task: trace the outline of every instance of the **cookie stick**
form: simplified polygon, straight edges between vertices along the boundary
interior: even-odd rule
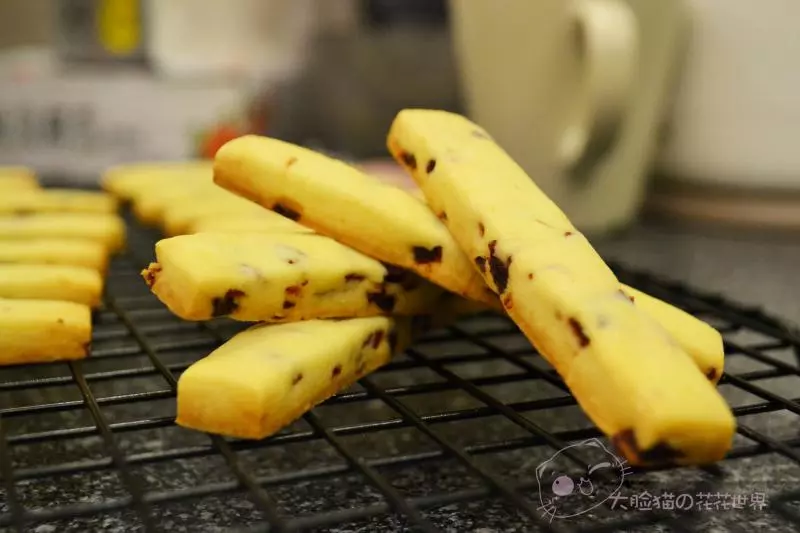
[[[124,164],[111,167],[106,170],[101,179],[101,188],[126,201],[172,185],[176,183],[187,184],[205,180],[210,181],[212,174],[212,162],[203,160],[179,161],[136,163]]]
[[[115,213],[118,208],[118,200],[110,194],[104,192],[49,188],[47,189],[19,192],[12,194],[0,195],[0,214],[23,214],[64,212],[83,213]]]
[[[35,238],[54,238],[65,239],[74,238],[91,240],[103,244],[110,253],[117,252],[124,247],[126,239],[126,230],[123,220],[117,214],[56,213],[46,213],[23,216],[0,216],[0,240],[23,240]]]
[[[386,364],[393,354],[405,348],[409,343],[411,335],[411,319],[395,317],[368,317],[339,320],[314,320],[283,324],[259,324],[239,333],[206,357],[189,367],[179,378],[177,392],[177,424],[187,428],[245,439],[262,439],[275,433],[315,406],[365,375]]]
[[[701,371],[711,382],[716,384],[722,376],[725,356],[722,336],[717,330],[701,320],[678,308],[626,285],[621,283],[621,290],[637,307],[659,323],[690,356]],[[486,305],[482,311],[494,311],[499,313],[506,314],[499,300],[495,299],[494,303]],[[477,313],[480,308],[476,306],[471,306]],[[419,189],[415,189],[411,194],[417,193],[421,194]],[[432,221],[428,223],[441,224],[441,221]],[[335,239],[337,235],[329,235]]]
[[[84,267],[61,265],[0,264],[0,298],[14,299],[55,300],[74,302],[86,305],[94,308],[99,306],[103,290],[103,279],[100,273],[96,270]]]
[[[313,230],[269,210],[263,209],[257,213],[217,216],[204,216],[193,221],[187,229],[187,234],[200,233],[315,233]]]
[[[187,320],[205,320],[218,316],[228,316],[236,320],[279,322],[310,319],[370,316],[385,314],[415,315],[432,312],[444,291],[410,272],[388,267],[329,238],[313,234],[234,234],[200,233],[163,239],[156,244],[156,261],[141,273],[154,294],[176,315]]]
[[[197,198],[203,198],[211,195],[215,195],[224,190],[213,184],[210,178],[206,180],[182,181],[171,182],[160,187],[135,193],[130,198],[131,211],[140,223],[150,226],[158,226],[162,224],[165,211],[172,206],[192,203]]]
[[[0,264],[6,263],[15,264],[56,264],[78,266],[90,268],[103,274],[107,271],[108,257],[108,252],[102,244],[86,239],[69,239],[35,238],[27,240],[19,239],[10,240],[0,239]]]
[[[681,347],[685,351],[690,355],[700,370],[711,382],[716,384],[722,376],[724,364],[724,347],[722,335],[714,328],[703,321],[680,309],[634,288],[623,285],[622,290],[639,309],[659,323]]]
[[[166,236],[175,236],[188,233],[190,226],[194,220],[207,216],[223,217],[227,215],[238,215],[259,213],[267,210],[253,203],[219,188],[220,193],[206,198],[195,198],[191,203],[167,207],[163,213],[162,230]]]
[[[435,223],[435,215],[420,201],[399,188],[385,184],[345,163],[310,150],[275,139],[249,135],[229,141],[216,154],[214,165],[214,180],[217,184],[258,204],[291,218],[320,233],[332,236],[341,242],[383,262],[410,270],[457,294],[491,304],[495,297],[442,225]]]
[[[390,152],[414,177],[434,211],[447,213],[445,224],[464,251],[478,263],[487,283],[496,291],[511,318],[563,378],[582,408],[632,464],[678,463],[703,464],[722,459],[730,448],[736,421],[722,397],[666,331],[637,308],[620,291],[620,282],[566,216],[482,129],[462,116],[442,111],[404,110],[396,116],[387,139]]]
[[[91,312],[88,306],[72,302],[44,300],[6,299],[0,298],[0,366],[81,359],[88,355],[92,332],[91,321]]]

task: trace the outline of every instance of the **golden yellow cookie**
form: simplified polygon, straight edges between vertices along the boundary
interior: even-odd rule
[[[125,164],[112,167],[106,170],[101,179],[101,185],[103,189],[122,199],[128,200],[172,185],[176,183],[189,183],[199,180],[206,179],[210,181],[212,174],[212,162],[204,160],[188,161],[150,162]]]
[[[173,205],[165,208],[163,214],[162,230],[168,236],[176,236],[188,233],[193,222],[204,217],[255,214],[266,211],[263,207],[219,188],[217,193],[198,197],[191,197],[183,203]]]
[[[714,383],[718,382],[722,375],[724,364],[724,348],[723,339],[719,332],[708,324],[686,312],[638,290],[628,286],[623,286],[623,291],[638,308],[661,325],[692,358],[703,374]]]
[[[177,182],[152,190],[133,195],[130,200],[132,211],[139,222],[151,226],[162,226],[164,214],[169,207],[181,206],[193,202],[195,198],[200,198],[210,195],[217,195],[224,190],[214,184],[211,180],[196,180],[184,183]]]
[[[51,188],[10,194],[0,195],[0,215],[14,215],[40,213],[68,212],[83,213],[115,213],[118,208],[118,203],[115,197],[107,193],[101,192]]]
[[[46,300],[58,300],[78,303],[93,307],[99,306],[103,290],[103,278],[96,270],[84,267],[60,265],[42,265],[0,264],[0,298],[15,299]]]
[[[444,223],[464,252],[475,261],[486,282],[499,295],[508,314],[565,381],[581,407],[632,464],[706,464],[722,459],[730,448],[736,423],[728,404],[666,329],[638,309],[620,289],[619,281],[580,232],[576,230],[565,215],[483,129],[462,116],[442,111],[403,110],[395,118],[388,137],[389,150],[418,183],[432,209],[443,214]]]
[[[280,322],[320,318],[355,317],[395,313],[402,315],[431,313],[443,291],[410,272],[390,268],[329,238],[313,234],[235,234],[199,233],[160,240],[156,245],[156,261],[141,273],[154,293],[175,315],[187,320],[205,320],[219,316],[228,316],[236,320]]]
[[[25,191],[34,191],[41,188],[36,175],[32,169],[22,166],[0,166],[0,198]]]
[[[242,215],[209,216],[205,215],[194,220],[187,229],[187,233],[292,233],[315,233],[311,229],[266,209],[262,209],[260,212]]]
[[[0,365],[11,365],[82,359],[89,354],[92,331],[90,307],[78,303],[48,300],[6,299],[0,298]]]
[[[83,239],[68,239],[34,238],[32,239],[0,239],[0,264],[8,263],[13,264],[46,264],[79,266],[93,269],[101,273],[106,273],[108,261],[108,251],[104,245],[95,241]]]
[[[298,221],[320,233],[332,236],[339,241],[381,261],[408,269],[457,294],[488,303],[496,299],[443,225],[435,223],[436,217],[425,204],[398,187],[386,184],[343,162],[304,148],[275,139],[255,136],[244,136],[228,142],[217,152],[214,165],[214,181],[219,185],[278,213]]]
[[[21,216],[0,216],[0,240],[25,240],[42,238],[67,239],[71,238],[91,240],[103,244],[110,253],[118,252],[125,246],[126,236],[126,230],[124,222],[120,216],[112,214],[47,213]]]
[[[209,355],[188,368],[179,379],[177,397],[177,424],[192,429],[246,439],[262,439],[278,431],[318,404],[389,361],[393,354],[405,348],[410,340],[410,326],[408,320],[385,317],[371,317],[340,320],[314,320],[284,324],[259,324],[235,336]]]

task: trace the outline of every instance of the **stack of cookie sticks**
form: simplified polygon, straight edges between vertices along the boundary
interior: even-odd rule
[[[229,142],[217,152],[213,170],[214,184],[282,218],[272,226],[266,217],[249,233],[243,217],[225,232],[225,225],[185,228],[189,234],[164,239],[156,245],[156,260],[142,273],[155,294],[177,315],[192,321],[224,316],[257,323],[183,373],[178,387],[178,423],[191,428],[247,438],[266,438],[320,402],[382,364],[413,341],[423,322],[428,327],[444,326],[462,314],[482,310],[507,314],[564,380],[584,411],[632,464],[703,464],[721,459],[729,448],[734,430],[734,417],[715,387],[724,367],[720,334],[700,320],[620,282],[570,221],[483,129],[462,116],[439,111],[405,110],[397,116],[388,136],[389,151],[419,185],[421,197],[382,182],[341,161],[277,139],[247,135]]]

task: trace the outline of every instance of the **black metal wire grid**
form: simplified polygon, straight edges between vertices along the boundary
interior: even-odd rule
[[[177,380],[183,370],[243,327],[233,322],[186,323],[175,318],[151,295],[137,273],[151,258],[157,234],[130,222],[129,251],[112,262],[103,309],[96,315],[92,357],[84,361],[0,369],[0,531],[168,530],[211,531],[237,527],[247,531],[364,530],[470,531],[483,527],[499,531],[699,531],[713,526],[742,531],[766,524],[778,531],[796,528],[800,493],[787,480],[800,479],[799,399],[793,396],[800,383],[800,337],[764,313],[671,281],[612,265],[623,281],[677,305],[720,328],[726,339],[726,373],[719,386],[738,418],[737,438],[728,459],[712,467],[635,471],[626,477],[616,497],[595,508],[579,503],[575,516],[551,519],[542,509],[535,467],[563,449],[558,459],[581,465],[581,447],[566,447],[601,435],[581,413],[564,385],[508,320],[494,316],[473,317],[427,336],[392,363],[321,405],[275,437],[255,442],[209,436],[174,425],[174,399]],[[692,495],[692,505],[668,505],[668,495]],[[657,498],[659,508],[645,507],[647,493]]]

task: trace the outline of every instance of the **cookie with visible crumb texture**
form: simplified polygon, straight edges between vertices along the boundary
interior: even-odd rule
[[[186,428],[244,439],[260,439],[270,436],[297,419],[313,407],[388,362],[392,356],[408,346],[411,336],[410,321],[402,318],[370,317],[339,320],[313,320],[284,324],[259,324],[239,333],[206,357],[190,366],[179,378],[177,390],[177,424]]]
[[[496,299],[444,227],[434,223],[436,217],[425,204],[402,189],[386,184],[346,163],[302,147],[272,138],[249,135],[229,141],[216,154],[214,165],[214,180],[218,185],[379,260],[412,271],[440,286],[464,297],[489,303]]]
[[[283,322],[319,318],[357,317],[394,314],[407,315],[431,313],[444,291],[410,272],[386,266],[329,238],[313,234],[243,234],[200,233],[163,239],[156,244],[156,261],[141,273],[152,291],[175,315],[186,320],[207,320],[220,315],[243,321]]]

